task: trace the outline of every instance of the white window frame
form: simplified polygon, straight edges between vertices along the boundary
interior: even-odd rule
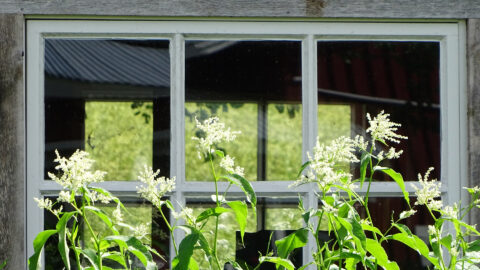
[[[27,175],[26,190],[27,257],[33,254],[33,240],[38,233],[43,230],[43,211],[38,209],[33,197],[57,194],[61,187],[55,183],[43,179],[44,161],[44,38],[87,38],[166,39],[170,41],[171,69],[171,175],[177,177],[177,189],[171,195],[175,201],[185,203],[185,196],[205,195],[214,193],[214,182],[185,182],[184,108],[185,96],[185,54],[184,39],[279,40],[296,40],[302,42],[302,63],[303,153],[313,148],[317,134],[317,68],[316,59],[317,41],[322,40],[414,41],[435,41],[440,43],[441,158],[442,199],[447,203],[456,202],[467,197],[462,187],[467,185],[466,70],[466,42],[465,25],[464,21],[432,22],[377,22],[273,21],[142,21],[28,20],[26,36],[27,43],[26,112]],[[316,207],[317,203],[313,186],[305,185],[294,190],[287,188],[291,181],[260,181],[251,183],[259,196],[281,196],[301,194],[307,207]],[[402,197],[400,189],[393,182],[375,182],[371,188],[371,196],[394,197]],[[111,181],[100,185],[116,194],[128,196],[136,196],[135,187],[139,182],[119,182]],[[314,241],[310,241],[310,245],[303,249],[304,262],[310,261]],[[219,183],[219,192],[227,188],[225,183]],[[408,191],[413,192],[411,185],[407,182],[406,187]],[[232,193],[240,192],[233,188]],[[360,192],[367,191],[365,186]]]

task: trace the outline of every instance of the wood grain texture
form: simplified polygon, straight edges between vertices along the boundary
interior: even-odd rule
[[[470,186],[475,186],[480,185],[480,19],[470,19],[467,23],[467,38],[468,92],[468,134],[469,168],[469,174]],[[479,224],[480,220],[480,214],[478,211],[474,211],[470,218],[470,224]]]
[[[0,14],[0,133],[0,140],[1,144],[0,151],[0,263],[7,259],[7,269],[25,269],[25,214],[24,210],[25,206],[25,190],[24,134],[24,100],[23,87],[24,83],[23,74],[23,45],[24,19],[22,15]]]
[[[167,16],[236,17],[307,17],[340,18],[480,18],[480,1],[476,0],[194,0],[62,0],[0,0],[0,13],[44,14],[49,15],[84,15],[127,16]]]

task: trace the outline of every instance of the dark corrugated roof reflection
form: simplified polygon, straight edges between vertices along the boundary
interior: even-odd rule
[[[47,39],[45,42],[45,73],[50,76],[79,81],[93,83],[123,84],[140,86],[161,87],[170,87],[170,58],[168,49],[143,46],[136,46],[126,43],[113,40],[85,40]]]

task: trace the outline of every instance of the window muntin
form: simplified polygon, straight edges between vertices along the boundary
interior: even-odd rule
[[[318,124],[317,89],[317,41],[354,41],[358,40],[385,41],[418,41],[439,42],[440,52],[440,70],[439,74],[441,107],[441,178],[444,183],[442,193],[446,202],[458,201],[461,197],[461,187],[466,185],[466,133],[465,84],[464,79],[465,69],[464,64],[465,38],[463,22],[428,23],[398,23],[294,22],[197,22],[167,21],[151,22],[64,21],[60,24],[56,21],[27,21],[27,128],[27,206],[27,243],[31,243],[43,223],[43,214],[39,211],[31,197],[58,193],[58,187],[53,183],[39,179],[43,175],[44,147],[43,129],[46,125],[43,116],[43,58],[44,49],[43,42],[45,38],[97,38],[137,39],[141,40],[159,38],[170,41],[171,77],[171,105],[169,109],[171,122],[170,174],[178,177],[177,190],[171,195],[180,202],[185,202],[185,195],[211,194],[214,186],[209,183],[185,182],[184,175],[185,170],[184,149],[185,130],[184,115],[184,40],[190,38],[197,40],[211,39],[258,40],[297,40],[302,42],[302,153],[312,148],[316,137]],[[307,207],[316,205],[312,188],[306,186],[293,190],[287,189],[289,182],[259,182],[253,183],[255,189],[264,196],[287,196],[300,192]],[[402,197],[394,183],[379,182],[372,184],[371,196]],[[134,195],[136,183],[123,182],[121,186],[114,181],[103,185],[119,195]],[[310,258],[313,246],[307,246],[303,251],[304,262]],[[228,186],[220,184],[219,189],[222,193]],[[28,245],[28,255],[33,252],[32,245]],[[408,183],[406,189],[413,190]],[[233,188],[231,192],[239,192]]]

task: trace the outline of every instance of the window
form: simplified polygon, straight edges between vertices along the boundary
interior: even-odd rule
[[[402,133],[410,137],[409,143],[401,146],[405,151],[404,156],[393,166],[406,174],[407,180],[415,180],[416,174],[431,166],[437,167],[437,175],[443,183],[443,199],[450,203],[462,199],[461,187],[466,185],[465,129],[464,24],[456,22],[430,23],[384,23],[253,21],[32,21],[27,22],[27,240],[28,254],[33,253],[31,244],[35,235],[48,225],[49,217],[37,209],[32,197],[51,196],[58,192],[59,186],[46,178],[46,171],[52,171],[53,150],[58,149],[65,156],[78,148],[88,150],[97,161],[97,167],[110,173],[103,186],[126,200],[151,222],[150,231],[161,231],[162,225],[155,222],[154,213],[136,199],[136,170],[145,164],[161,169],[162,175],[177,176],[177,190],[169,195],[175,201],[200,209],[208,204],[208,198],[214,191],[214,185],[206,176],[204,163],[198,159],[189,138],[195,136],[194,119],[216,114],[235,129],[242,130],[244,136],[235,144],[225,146],[227,152],[236,157],[261,199],[260,216],[249,231],[253,234],[267,230],[284,231],[296,229],[299,223],[282,224],[277,218],[291,214],[294,222],[298,193],[302,196],[307,207],[316,207],[317,203],[312,185],[289,189],[299,167],[317,138],[326,141],[341,135],[353,135],[365,126],[364,114],[368,112],[375,114],[383,109],[392,114],[393,121],[403,123]],[[401,191],[392,183],[379,179],[371,187],[378,218],[383,212],[401,209]],[[302,251],[298,260],[308,261],[313,247],[307,246]],[[413,225],[420,231],[425,221],[419,220]],[[226,183],[220,183],[219,190],[226,190]],[[231,189],[231,196],[237,195],[240,190]],[[167,245],[163,245],[163,253],[169,253]],[[236,250],[236,257],[246,251]]]

